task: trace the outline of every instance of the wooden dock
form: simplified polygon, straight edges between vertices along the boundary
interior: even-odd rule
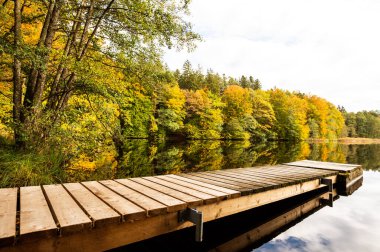
[[[210,221],[317,189],[324,188],[332,194],[333,190],[332,185],[344,194],[350,194],[345,189],[362,178],[362,168],[358,165],[352,165],[310,161],[305,160],[281,165],[231,169],[183,174],[154,176],[148,177],[85,182],[0,189],[0,250],[9,251],[55,251],[82,250],[101,251],[125,245],[194,225],[190,220],[197,223]],[[198,216],[195,221],[193,215]]]

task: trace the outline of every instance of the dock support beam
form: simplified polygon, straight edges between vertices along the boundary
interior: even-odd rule
[[[195,224],[196,231],[195,234],[195,241],[200,242],[202,242],[203,236],[203,216],[202,212],[198,211],[195,209],[187,208],[187,209],[180,211],[178,215],[178,222],[181,223],[186,222],[184,221],[189,221]]]

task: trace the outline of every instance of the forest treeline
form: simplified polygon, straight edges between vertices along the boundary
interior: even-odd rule
[[[360,111],[356,113],[352,112],[347,112],[342,106],[337,108],[341,111],[345,118],[345,135],[349,137],[377,138],[380,138],[380,111]]]
[[[170,138],[193,139],[250,139],[254,141],[278,140],[297,141],[310,138],[335,139],[344,135],[374,137],[378,136],[379,113],[367,112],[354,114],[342,112],[328,101],[317,96],[278,89],[262,90],[260,80],[251,76],[230,77],[216,73],[210,69],[204,72],[199,67],[194,69],[187,60],[179,71],[170,71],[162,61],[163,47],[192,50],[201,37],[192,30],[192,25],[184,19],[188,12],[189,1],[117,0],[91,0],[87,1],[61,0],[0,0],[0,141],[12,143],[17,150],[48,151],[54,150],[62,156],[61,163],[68,162],[78,167],[114,164],[115,156],[120,167],[125,161],[125,143],[132,138],[148,138],[153,141]]]

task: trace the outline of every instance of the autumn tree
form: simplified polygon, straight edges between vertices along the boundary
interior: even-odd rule
[[[87,85],[87,79],[81,74],[81,70],[87,70],[92,61],[99,61],[106,65],[111,65],[115,67],[122,67],[135,57],[142,56],[148,58],[157,57],[162,46],[171,47],[175,46],[192,48],[194,41],[198,39],[198,35],[192,32],[190,23],[183,20],[182,16],[187,13],[189,1],[174,2],[138,1],[114,0],[100,1],[96,0],[82,1],[30,1],[26,0],[21,3],[17,0],[13,2],[4,0],[1,7],[6,9],[1,11],[8,16],[1,19],[1,26],[6,28],[1,31],[0,50],[2,57],[13,57],[13,119],[15,127],[14,137],[17,144],[22,147],[31,136],[44,137],[47,125],[39,126],[41,120],[48,120],[52,123],[57,122],[59,117],[67,106],[70,97],[78,90],[85,88],[90,89]],[[34,24],[39,28],[37,41],[27,42],[28,30],[23,24]],[[28,8],[33,8],[38,11],[27,18],[23,16]]]
[[[225,125],[224,128],[224,134],[225,138],[232,139],[249,139],[252,132],[257,128],[257,122],[252,115],[253,111],[251,100],[251,96],[249,90],[236,85],[229,85],[225,90],[222,97],[222,101],[226,104],[223,111]]]
[[[274,110],[272,105],[270,102],[270,98],[269,94],[265,91],[257,89],[259,90],[251,91],[251,100],[253,112],[252,113],[253,118],[257,121],[257,127],[252,133],[252,137],[256,139],[264,140],[271,139],[276,139],[277,136],[274,130],[275,130],[276,119]]]
[[[164,137],[167,135],[180,133],[184,125],[183,122],[186,116],[185,105],[186,100],[185,95],[179,87],[177,83],[172,83],[164,86],[158,95],[158,101],[156,119],[158,130],[160,137]]]
[[[284,140],[292,140],[294,141],[306,139],[309,137],[309,133],[310,129],[307,123],[307,117],[308,105],[307,101],[295,94],[275,88],[275,89],[270,90],[270,100],[274,110],[276,118],[275,130],[277,134],[279,139]]]
[[[209,91],[201,90],[195,91],[185,91],[186,101],[186,111],[185,128],[185,132],[188,138],[195,139],[220,139],[223,127],[222,108],[224,104],[223,104],[218,96],[213,94]]]

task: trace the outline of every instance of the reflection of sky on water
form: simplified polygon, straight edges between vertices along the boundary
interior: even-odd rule
[[[267,251],[279,251],[283,252],[292,251],[355,251],[376,252],[380,251],[380,172],[365,171],[363,186],[351,196],[347,197],[340,197],[334,204],[334,208],[325,207],[283,233],[254,251],[266,252]]]

